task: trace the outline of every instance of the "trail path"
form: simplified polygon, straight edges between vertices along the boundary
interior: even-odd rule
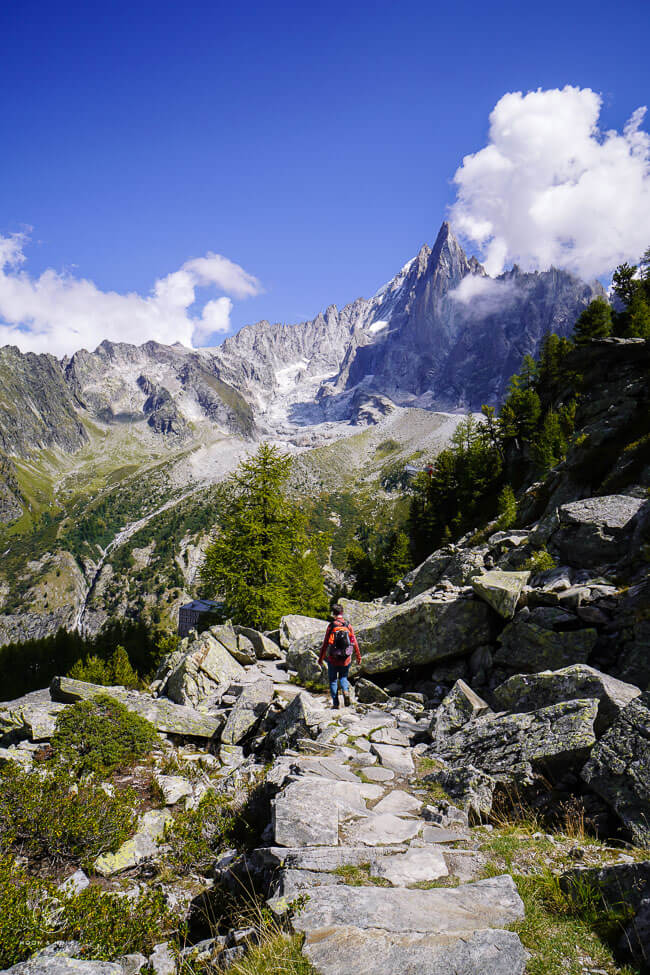
[[[523,917],[524,907],[510,875],[479,879],[486,863],[469,831],[464,813],[447,803],[428,803],[426,790],[417,785],[414,759],[419,749],[411,744],[424,729],[415,716],[359,706],[330,712],[330,721],[315,741],[306,739],[276,759],[271,775],[283,785],[273,802],[273,845],[257,851],[256,856],[279,873],[277,894],[269,903],[279,913],[292,901],[302,903],[293,920],[294,929],[305,934],[303,951],[320,975],[465,975],[522,975],[528,956],[519,939],[508,927]],[[305,702],[322,714],[325,706],[316,696],[305,694]]]

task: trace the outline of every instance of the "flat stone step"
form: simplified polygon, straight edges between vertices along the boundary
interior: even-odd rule
[[[347,839],[354,844],[363,844],[367,846],[381,846],[404,843],[416,837],[422,829],[422,821],[418,819],[404,819],[390,813],[371,814],[366,818],[355,821],[346,827]]]
[[[398,934],[413,933],[451,937],[461,937],[483,929],[510,925],[524,916],[524,907],[511,875],[504,875],[452,888],[435,888],[427,890],[413,890],[398,888],[339,886],[335,897],[324,887],[309,888],[305,905],[291,921],[295,930],[307,933],[334,926],[346,927],[352,918],[355,922],[355,927],[363,929],[379,929]]]
[[[319,975],[339,975],[352,972],[356,975],[522,975],[529,957],[516,933],[503,930],[481,930],[459,939],[450,940],[444,936],[421,934],[408,934],[398,935],[379,930],[369,931],[350,926],[320,929],[307,935],[302,951]]]

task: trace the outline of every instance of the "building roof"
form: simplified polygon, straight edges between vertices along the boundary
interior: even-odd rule
[[[201,600],[194,600],[186,604],[184,604],[179,608],[181,609],[200,612],[207,612],[212,611],[221,607],[221,603],[213,600],[199,599]]]

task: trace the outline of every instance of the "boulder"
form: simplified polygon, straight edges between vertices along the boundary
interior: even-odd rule
[[[582,771],[582,779],[614,810],[637,845],[650,847],[650,819],[648,811],[650,807],[650,692],[644,692],[621,710],[617,718],[593,750],[589,759]]]
[[[389,607],[373,620],[357,629],[356,633],[362,653],[361,673],[365,675],[390,671],[417,665],[430,664],[471,653],[476,647],[490,641],[489,611],[486,605],[473,599],[447,599],[442,596],[424,595],[396,607]]]
[[[319,633],[321,642],[325,634],[328,623],[324,620],[314,618],[295,614],[290,614],[282,617],[280,625],[280,645],[283,650],[288,650],[292,644],[304,637],[316,638]]]
[[[494,664],[508,669],[523,672],[537,672],[541,670],[556,670],[575,663],[585,663],[594,649],[597,639],[597,631],[591,628],[558,632],[552,629],[548,629],[528,620],[522,613],[522,618],[516,618],[505,627],[499,639],[501,645],[494,655]]]
[[[264,634],[251,628],[242,626],[235,626],[234,629],[237,634],[246,638],[251,644],[258,660],[284,660],[284,655],[280,649],[279,645]]]
[[[58,942],[42,950],[26,961],[19,963],[4,971],[0,975],[123,975],[123,969],[119,963],[94,960],[85,960],[80,957],[82,947],[77,943],[63,943]]]
[[[191,782],[182,776],[157,774],[156,781],[163,794],[165,805],[176,805],[181,799],[192,795],[193,790]]]
[[[585,499],[562,505],[558,510],[559,526],[552,538],[552,544],[566,563],[583,568],[594,568],[620,560],[626,553],[634,530],[635,518],[643,504],[643,499],[622,495],[612,495]]]
[[[127,690],[122,687],[106,687],[63,677],[55,677],[51,683],[50,690],[53,699],[67,703],[90,699],[98,695],[106,694],[119,700],[130,710],[149,720],[159,732],[194,738],[211,739],[216,736],[223,725],[223,718],[219,715],[210,715],[188,707],[181,706],[163,698],[153,698],[146,694]]]
[[[496,779],[471,765],[463,765],[455,768],[449,768],[445,766],[428,774],[424,777],[424,782],[434,782],[440,785],[447,795],[462,807],[467,813],[470,820],[474,822],[484,822],[492,811],[494,793],[498,783]]]
[[[278,755],[295,746],[301,739],[316,738],[321,729],[322,714],[316,710],[309,695],[305,693],[297,693],[277,719],[267,735],[267,748],[272,753]]]
[[[514,616],[524,587],[530,576],[530,572],[526,571],[513,572],[494,569],[475,577],[472,581],[472,586],[475,593],[484,600],[504,618],[510,619]]]
[[[364,678],[358,678],[355,683],[355,691],[358,702],[365,704],[383,702],[387,701],[389,697],[387,692],[376,684]]]
[[[49,740],[54,732],[58,715],[64,708],[63,704],[52,701],[49,691],[45,689],[29,693],[13,701],[4,702],[0,706],[0,745],[7,745],[26,739],[36,743]]]
[[[159,849],[157,841],[162,837],[166,824],[172,816],[168,809],[162,810],[151,810],[145,813],[140,820],[137,831],[131,839],[126,841],[115,853],[106,853],[97,858],[94,864],[94,870],[103,877],[109,877],[134,867],[146,860],[155,859],[158,855]]]
[[[218,626],[201,634],[197,641],[191,642],[189,651],[183,654],[177,659],[164,684],[164,694],[178,704],[195,706],[212,696],[219,685],[226,685],[246,677],[243,666],[236,660],[223,642],[215,637],[213,631],[218,631],[224,639],[237,646],[237,635],[226,626]]]
[[[273,683],[269,680],[262,680],[245,686],[231,710],[229,714],[221,736],[222,743],[235,745],[240,743],[255,727],[267,710],[273,697]]]
[[[313,637],[308,636],[300,639],[287,650],[286,657],[287,668],[296,672],[300,681],[304,685],[312,685],[324,689],[328,688],[327,673],[325,668],[318,664],[318,652],[314,645]],[[322,641],[322,634],[318,642],[318,649]]]
[[[500,716],[490,715],[466,726],[436,745],[436,753],[451,765],[472,766],[488,774],[507,773],[517,767],[528,764],[541,771],[563,771],[583,764],[595,742],[594,723],[597,717],[599,701],[590,699],[563,702],[531,713]]]
[[[410,818],[405,818],[389,813],[373,813],[365,818],[357,820],[347,828],[347,839],[353,845],[361,844],[373,847],[405,843],[415,838],[420,832],[422,828],[422,821]]]
[[[496,706],[502,710],[520,713],[534,711],[558,702],[581,698],[594,698],[600,702],[595,728],[597,735],[601,735],[616,719],[623,708],[642,693],[640,689],[631,684],[625,683],[584,664],[577,664],[555,671],[545,671],[535,674],[522,674],[514,675],[494,690],[493,695]]]
[[[368,602],[342,597],[338,602],[342,606],[345,619],[351,624],[354,629],[369,622],[379,614],[385,608],[380,602]]]
[[[449,693],[443,700],[434,714],[429,730],[432,738],[436,741],[441,740],[461,729],[465,725],[472,720],[490,712],[490,706],[462,680],[457,680]]]

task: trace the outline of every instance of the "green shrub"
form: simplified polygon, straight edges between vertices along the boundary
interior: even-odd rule
[[[195,809],[183,811],[165,828],[164,841],[169,847],[166,857],[166,862],[179,872],[185,874],[192,872],[207,873],[214,861],[217,854],[227,846],[235,828],[235,815],[226,796],[210,790],[204,795]]]
[[[87,958],[111,960],[124,954],[139,951],[148,956],[156,943],[186,934],[182,925],[178,931],[178,920],[167,906],[162,891],[145,890],[134,900],[106,892],[96,886],[90,886],[80,893],[67,896],[61,894],[53,884],[31,876],[8,855],[0,855],[0,965],[3,969],[18,963],[55,940],[76,940],[80,942],[80,955]]]
[[[74,679],[105,686],[120,685],[129,688],[138,688],[141,683],[137,674],[131,665],[127,652],[123,646],[118,645],[110,659],[106,661],[96,655],[92,655],[83,659],[77,660],[69,672],[68,676]]]
[[[22,867],[18,866],[10,855],[0,855],[0,968],[5,969],[25,959],[47,943],[47,920],[44,908],[44,900],[49,891],[49,886],[44,882],[28,876]]]
[[[163,892],[159,890],[143,890],[136,900],[105,892],[95,886],[91,886],[66,901],[64,910],[65,938],[81,941],[83,957],[111,960],[121,955],[138,951],[148,956],[155,945],[167,939],[172,931],[178,927],[178,920],[167,906]]]
[[[106,695],[99,695],[91,700],[79,702],[62,712],[57,719],[56,730],[51,741],[55,754],[80,773],[94,772],[100,775],[105,775],[116,769],[125,767],[148,754],[159,739],[154,728],[147,720],[130,711],[120,702]]]
[[[511,527],[515,523],[517,516],[517,504],[515,496],[511,486],[507,483],[503,488],[499,495],[497,505],[499,516],[497,525],[500,530],[505,530]]]
[[[553,557],[544,547],[537,551],[524,562],[522,566],[522,570],[530,570],[533,574],[537,574],[557,568],[557,562]]]
[[[111,796],[95,782],[79,782],[69,769],[57,768],[52,772],[41,769],[25,771],[11,763],[0,772],[0,844],[5,849],[16,849],[33,858],[59,862],[70,860],[89,863],[102,853],[115,851],[133,831],[135,818],[133,793],[124,791]]]

